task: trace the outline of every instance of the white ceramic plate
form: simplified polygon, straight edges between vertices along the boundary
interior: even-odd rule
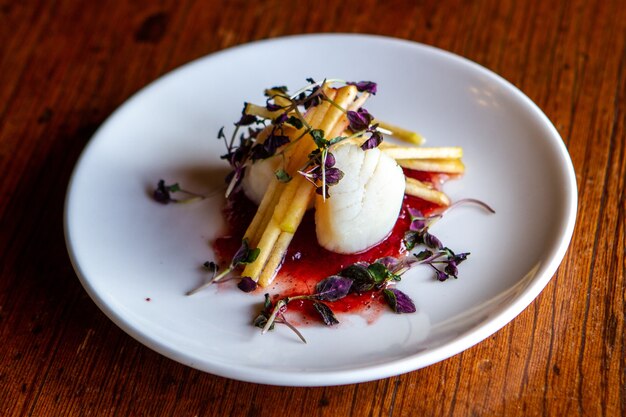
[[[361,35],[309,35],[270,40],[237,47],[194,61],[152,83],[121,106],[96,133],[79,160],[69,186],[65,214],[66,241],[77,275],[94,301],[118,326],[147,346],[179,362],[210,373],[241,380],[278,385],[311,386],[344,384],[373,380],[411,371],[450,357],[483,340],[513,319],[539,294],[556,270],[572,237],[577,202],[575,176],[569,155],[557,131],[536,105],[511,84],[481,66],[441,50],[401,40]],[[464,147],[467,172],[463,179],[446,184],[446,190],[454,201],[468,196],[486,201],[498,211],[494,216],[470,206],[451,212],[432,231],[451,248],[473,253],[461,267],[460,279],[437,283],[427,267],[419,267],[406,274],[399,287],[413,298],[420,312],[406,315],[385,314],[370,326],[357,317],[341,317],[342,323],[334,328],[316,326],[301,328],[309,342],[305,346],[284,325],[264,336],[251,323],[263,296],[246,294],[233,288],[213,287],[191,298],[183,294],[198,284],[204,275],[198,266],[213,256],[207,242],[222,232],[221,196],[195,204],[161,206],[148,196],[159,178],[179,182],[188,188],[207,192],[221,185],[227,166],[218,158],[225,150],[215,134],[222,125],[230,126],[239,116],[243,101],[263,102],[262,88],[287,84],[292,91],[304,85],[306,77],[377,81],[380,91],[366,106],[375,116],[423,133],[431,146],[458,145]]]

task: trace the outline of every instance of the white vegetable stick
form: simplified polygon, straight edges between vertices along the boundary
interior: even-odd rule
[[[440,191],[434,189],[429,185],[415,179],[407,177],[406,180],[405,193],[412,196],[421,198],[428,201],[441,205],[447,206],[450,205],[450,201],[446,194]]]
[[[465,171],[465,167],[463,163],[460,159],[398,159],[397,162],[401,167],[408,169],[422,171],[456,174],[460,174]]]
[[[404,159],[454,159],[461,158],[463,154],[463,151],[461,147],[410,147],[393,145],[383,142],[380,146],[382,151],[386,154],[397,160]]]

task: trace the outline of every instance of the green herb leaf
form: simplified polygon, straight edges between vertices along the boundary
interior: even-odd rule
[[[314,129],[309,132],[311,136],[316,144],[318,148],[323,148],[327,146],[328,145],[328,141],[324,138],[324,131],[320,129]]]
[[[293,115],[289,117],[286,122],[293,126],[293,127],[297,129],[301,129],[303,127],[303,123],[301,119],[298,117]]]
[[[278,181],[285,183],[289,182],[292,178],[283,168],[276,170],[274,173]]]
[[[376,284],[382,283],[389,277],[390,273],[386,267],[382,263],[374,262],[367,268],[373,279]]]
[[[243,238],[241,246],[235,254],[232,259],[231,266],[233,268],[237,266],[251,263],[255,261],[260,253],[260,249],[258,248],[250,249],[247,238]]]

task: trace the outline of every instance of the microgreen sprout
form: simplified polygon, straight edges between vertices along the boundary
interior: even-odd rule
[[[228,268],[217,274],[217,266],[212,262],[205,262],[204,267],[213,272],[212,277],[204,283],[198,287],[186,293],[187,296],[192,295],[206,288],[212,284],[219,282],[225,278],[229,274],[238,267],[254,262],[257,258],[260,252],[260,248],[249,248],[248,239],[244,238],[240,247],[233,257]],[[238,287],[243,290],[241,291],[248,292],[253,291],[256,287],[256,283],[248,277],[242,277]]]
[[[340,300],[352,293],[360,294],[371,291],[382,292],[390,308],[397,313],[410,313],[416,311],[414,304],[407,295],[391,287],[396,282],[401,280],[400,274],[408,270],[407,264],[394,258],[387,257],[378,260],[370,264],[359,262],[346,267],[336,275],[330,276],[318,282],[313,293],[284,297],[272,303],[270,297],[266,293],[264,306],[261,312],[254,321],[254,325],[263,329],[262,334],[273,329],[275,323],[288,323],[284,315],[288,308],[289,303],[298,300],[310,303],[322,322],[328,327],[340,323],[331,307],[332,303]],[[293,325],[289,325],[305,343],[306,342],[302,336]],[[386,295],[386,291],[391,291],[390,295]]]
[[[153,192],[153,199],[158,202],[162,204],[177,203],[187,203],[200,200],[206,198],[205,196],[200,194],[183,189],[176,183],[170,185],[166,185],[164,180],[160,179],[157,184],[157,186]],[[172,194],[178,192],[188,195],[188,197],[183,199],[176,199],[172,197]]]
[[[417,209],[409,208],[408,211],[411,221],[408,231],[405,232],[404,239],[404,243],[407,250],[412,250],[418,245],[423,245],[428,247],[415,255],[417,263],[424,264],[431,266],[435,272],[436,279],[440,281],[444,281],[451,277],[458,278],[458,265],[466,259],[469,253],[461,253],[457,254],[447,247],[445,247],[439,239],[429,232],[429,228],[445,214],[454,208],[467,204],[474,204],[492,213],[496,213],[490,206],[479,200],[473,199],[463,199],[456,202],[441,212],[425,216]]]
[[[326,101],[342,111],[349,120],[351,129],[355,133],[348,138],[360,137],[366,138],[361,146],[365,150],[378,146],[383,138],[377,124],[373,124],[373,116],[363,108],[348,110],[340,106],[325,94],[325,86],[335,83],[342,83],[346,85],[354,85],[363,95],[376,94],[376,83],[368,81],[348,82],[337,79],[325,79],[319,82],[307,77],[308,85],[290,95],[285,86],[279,86],[266,90],[266,106],[256,106],[246,102],[240,118],[235,124],[235,129],[229,141],[221,128],[218,133],[218,139],[224,140],[228,152],[221,157],[228,161],[232,169],[226,180],[228,184],[226,191],[227,198],[239,186],[245,174],[246,167],[259,160],[267,159],[279,155],[283,156],[283,166],[275,171],[276,178],[282,182],[289,182],[295,173],[287,172],[284,155],[286,151],[298,141],[307,137],[315,142],[317,149],[309,155],[309,160],[298,172],[316,186],[317,191],[324,199],[328,197],[328,187],[337,184],[344,174],[327,160],[333,155],[329,152],[331,146],[347,138],[341,137],[329,140],[325,139],[323,131],[314,129],[308,124],[303,112]],[[286,124],[298,130],[305,130],[296,138],[290,139],[285,130]],[[248,131],[238,136],[241,127],[248,127]]]

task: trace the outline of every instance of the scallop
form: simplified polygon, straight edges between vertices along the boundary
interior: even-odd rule
[[[334,252],[345,254],[362,252],[384,240],[391,232],[396,222],[402,205],[405,188],[405,178],[403,172],[394,159],[386,155],[377,148],[364,151],[357,145],[347,144],[332,151],[336,160],[336,167],[343,171],[344,175],[338,184],[329,188],[329,196],[325,201],[320,195],[315,198],[315,216],[317,240],[322,247]]]
[[[280,158],[267,158],[269,159],[259,160],[247,167],[242,182],[243,190],[246,196],[257,205],[259,205],[270,183],[275,177],[274,173],[279,167],[281,161]]]

